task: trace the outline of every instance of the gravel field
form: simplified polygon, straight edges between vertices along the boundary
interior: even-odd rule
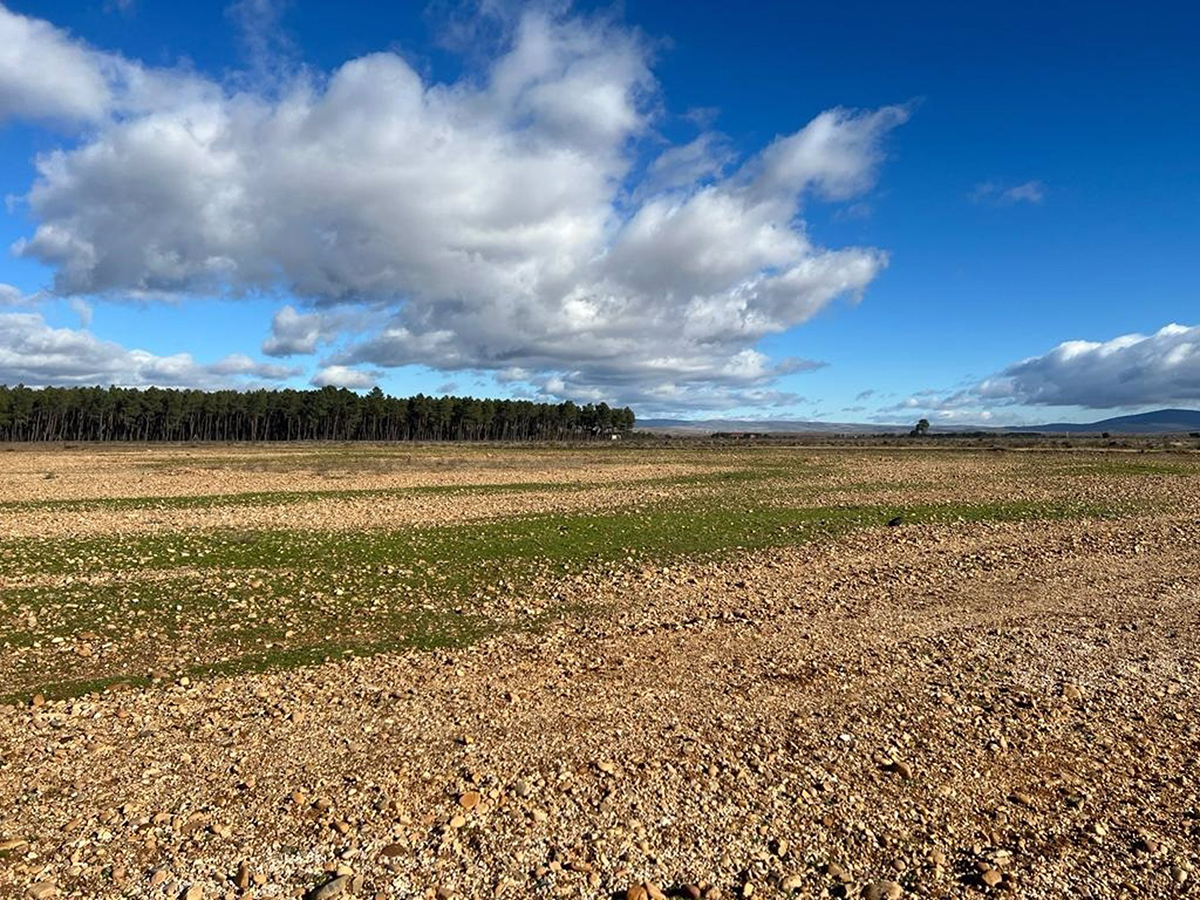
[[[745,897],[1200,897],[1200,717],[1196,716],[1200,634],[1200,458],[1186,454],[688,450],[523,451],[432,451],[351,461],[332,451],[187,449],[201,473],[228,465],[232,481],[171,473],[182,450],[95,453],[85,448],[0,457],[0,498],[11,503],[254,493],[246,502],[164,509],[155,528],[118,524],[136,508],[66,510],[14,505],[0,541],[0,675],[10,702],[0,708],[0,896],[204,898]],[[319,527],[336,550],[299,573],[220,549],[231,517],[264,540]],[[240,659],[225,631],[274,615],[290,653],[315,640],[295,618],[310,615],[324,633],[319,658],[281,656],[221,672],[204,653]],[[419,645],[352,642],[352,630],[412,629],[412,620],[363,613],[381,600],[418,606],[443,630],[469,617],[473,628]],[[282,501],[277,491],[329,490],[320,471],[342,471],[342,491],[459,485],[463,493],[422,495],[431,505],[337,495]],[[80,608],[116,598],[150,610],[126,627],[126,606],[80,633]],[[421,559],[393,592],[388,563],[362,542]],[[203,583],[261,583],[211,601],[191,620]],[[517,529],[540,528],[530,566],[518,566]],[[113,543],[110,558],[79,562],[85,535]],[[539,482],[572,489],[472,491],[471,487]],[[452,581],[438,580],[464,546],[475,552]],[[163,586],[188,585],[159,608]],[[293,595],[318,597],[312,606],[287,606]],[[328,581],[361,565],[359,581]]]

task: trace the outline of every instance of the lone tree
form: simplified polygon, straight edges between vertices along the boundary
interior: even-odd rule
[[[921,418],[916,424],[910,433],[910,436],[916,437],[925,436],[928,432],[930,425],[929,421],[925,418]]]

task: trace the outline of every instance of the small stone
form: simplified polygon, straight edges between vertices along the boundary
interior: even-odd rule
[[[786,877],[781,881],[781,889],[787,892],[794,892],[800,890],[803,884],[803,880],[800,875],[794,874]]]
[[[741,889],[741,896],[744,898],[749,898],[753,896],[755,892],[754,884],[750,882],[746,882]]]
[[[1136,850],[1151,854],[1157,853],[1160,847],[1159,841],[1148,832],[1143,831],[1139,833],[1139,837],[1134,846]]]
[[[904,761],[895,761],[891,766],[891,770],[902,778],[906,780],[912,779],[914,773],[910,764]]]
[[[982,883],[989,887],[995,887],[1003,880],[1003,876],[999,870],[990,867],[980,873],[980,879]]]
[[[645,886],[639,883],[631,886],[626,890],[625,895],[626,900],[649,900],[649,896]]]
[[[1015,791],[1010,796],[1011,801],[1028,808],[1033,809],[1035,806],[1032,796],[1025,792]]]
[[[1173,881],[1177,884],[1182,884],[1188,879],[1188,872],[1179,865],[1175,864],[1170,867],[1170,874]]]
[[[44,695],[39,693],[32,697],[31,705],[34,709],[45,705],[46,699]]]
[[[1083,695],[1081,689],[1076,685],[1068,683],[1063,685],[1062,690],[1062,696],[1069,701],[1079,701],[1083,699]]]
[[[47,881],[42,881],[35,883],[28,888],[27,895],[34,900],[46,900],[57,895],[57,887],[53,882]]]
[[[251,874],[250,869],[247,863],[243,861],[239,864],[235,878],[235,883],[238,888],[242,889],[246,889],[249,885],[251,878]]]
[[[946,854],[942,850],[934,848],[929,854],[929,861],[933,864],[939,866],[945,865],[947,860]]]
[[[28,843],[22,839],[9,839],[7,840],[0,841],[0,852],[9,851],[23,847]]]
[[[655,884],[651,882],[645,882],[644,885],[649,900],[667,900],[667,898],[663,891]]]
[[[836,863],[829,863],[825,868],[825,873],[839,883],[845,884],[851,882],[851,876],[843,867]]]
[[[394,858],[400,856],[405,852],[405,848],[400,843],[392,843],[385,846],[381,849],[381,855],[387,858]]]
[[[448,824],[451,829],[459,829],[465,826],[467,821],[464,815],[457,814],[450,819]]]
[[[183,900],[203,900],[204,894],[204,890],[202,886],[193,884],[182,894]]]
[[[151,886],[158,886],[167,880],[168,876],[167,870],[163,869],[158,869],[153,872],[150,879]]]
[[[452,888],[445,886],[439,886],[436,891],[436,896],[437,900],[449,900],[456,896],[456,891]]]
[[[458,801],[459,805],[464,809],[469,810],[473,810],[479,803],[481,799],[480,793],[476,791],[469,791],[460,795]]]
[[[903,889],[898,883],[888,880],[882,880],[867,883],[861,891],[862,900],[899,900],[903,895]]]
[[[699,886],[692,884],[688,884],[683,886],[682,890],[684,895],[690,900],[701,900],[703,893]]]
[[[310,900],[330,900],[344,896],[350,887],[351,875],[340,875],[327,883],[315,889],[309,896]]]

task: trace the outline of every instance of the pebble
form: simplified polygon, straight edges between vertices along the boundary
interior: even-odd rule
[[[1022,806],[1032,809],[1035,807],[1034,799],[1028,793],[1017,791],[1010,794],[1010,799],[1014,802]]]
[[[351,875],[340,875],[327,883],[315,889],[309,896],[311,900],[330,900],[344,896],[351,886]]]
[[[469,791],[460,795],[458,802],[463,809],[472,810],[477,807],[481,799],[480,793],[476,791]]]
[[[844,884],[851,882],[851,876],[843,867],[836,863],[830,863],[825,868],[825,873],[836,881]]]
[[[898,883],[888,880],[880,880],[866,884],[861,893],[863,900],[899,900],[903,895],[903,889]]]
[[[57,888],[54,883],[46,881],[34,883],[27,891],[27,895],[34,900],[44,900],[53,897],[57,894]]]
[[[204,890],[202,886],[193,884],[183,893],[183,900],[203,900],[204,894]]]

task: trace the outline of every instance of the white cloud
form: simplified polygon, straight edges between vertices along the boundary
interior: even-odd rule
[[[1009,186],[991,181],[980,183],[973,190],[970,196],[974,202],[1001,206],[1013,205],[1022,202],[1037,205],[1043,202],[1046,192],[1045,184],[1038,180],[1030,180],[1025,182]]]
[[[278,381],[298,374],[297,370],[258,362],[241,355],[232,355],[211,364],[198,363],[187,353],[159,356],[140,349],[128,349],[116,343],[98,338],[86,330],[50,327],[39,313],[0,313],[0,384],[36,386],[100,385],[220,388],[249,387],[268,381]]]
[[[83,298],[77,296],[70,299],[70,306],[79,318],[81,327],[85,329],[90,328],[93,320],[94,312],[92,305]]]
[[[292,305],[285,305],[273,315],[270,333],[263,342],[261,350],[266,355],[276,357],[315,353],[319,345],[333,341],[341,329],[350,326],[353,317],[325,312],[300,313]]]
[[[92,50],[47,22],[14,13],[0,5],[0,121],[15,116],[42,119],[99,121],[108,112],[113,102],[113,81],[119,78],[123,65],[117,57]]]
[[[381,372],[365,372],[356,370],[340,365],[331,365],[318,370],[311,380],[311,384],[317,387],[332,386],[353,389],[365,389],[377,386]]]
[[[1200,327],[1170,324],[1151,335],[1131,334],[1117,337],[1105,342],[1077,341],[1064,342],[1049,352],[1017,363],[981,383],[975,391],[980,397],[994,402],[1107,409],[1200,402]]]
[[[886,254],[873,248],[824,249],[810,237],[801,213],[808,194],[841,201],[869,189],[876,175],[885,135],[909,116],[904,106],[864,112],[830,110],[738,165],[722,139],[706,132],[690,144],[661,148],[646,168],[635,165],[660,103],[645,41],[610,21],[528,12],[515,25],[510,46],[479,75],[449,84],[427,84],[408,62],[392,52],[353,58],[326,78],[302,76],[263,92],[237,91],[190,76],[122,64],[120,78],[106,76],[108,62],[55,31],[53,38],[88,60],[109,93],[87,104],[93,115],[120,106],[77,146],[43,156],[26,202],[38,228],[13,250],[54,268],[56,290],[66,294],[290,291],[311,305],[358,304],[381,316],[375,329],[327,359],[330,366],[422,364],[436,369],[499,372],[518,366],[555,395],[616,400],[661,397],[681,406],[757,398],[793,366],[768,359],[755,349],[758,340],[802,324],[838,297],[857,298],[886,264]],[[281,310],[262,349],[269,354],[309,353],[335,337],[340,324],[291,307]]]
[[[10,284],[4,283],[0,283],[0,307],[7,306],[15,306],[25,303],[27,298],[21,290]]]

